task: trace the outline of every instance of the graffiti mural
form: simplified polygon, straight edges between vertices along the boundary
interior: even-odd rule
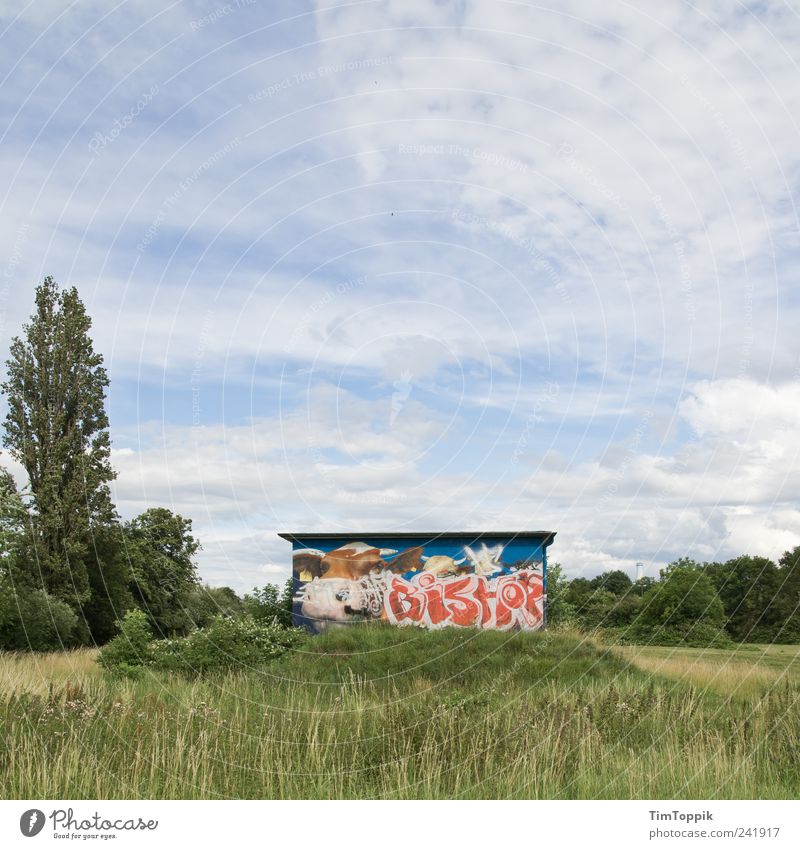
[[[545,625],[546,567],[545,549],[553,536],[538,536],[474,542],[443,535],[408,546],[406,539],[369,538],[344,542],[314,539],[314,547],[307,546],[302,535],[281,535],[293,541],[294,603],[294,622],[315,632],[371,620],[384,621],[398,626],[487,628],[503,630],[534,630]]]

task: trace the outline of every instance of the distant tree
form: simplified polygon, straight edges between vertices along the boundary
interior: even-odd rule
[[[74,287],[63,292],[49,276],[35,290],[35,310],[21,337],[12,339],[6,379],[0,386],[8,404],[3,441],[12,457],[22,464],[28,476],[33,500],[30,533],[36,568],[29,578],[50,594],[77,608],[89,598],[91,589],[87,563],[93,529],[115,520],[108,484],[115,476],[110,464],[109,424],[104,405],[108,379],[101,355],[95,352],[89,335],[91,321]]]
[[[779,624],[775,632],[774,641],[782,643],[795,643],[800,642],[800,545],[784,553],[779,562],[778,589],[778,597],[774,606],[776,619]]]
[[[662,579],[668,575],[673,571],[678,570],[688,570],[700,572],[704,571],[704,566],[699,562],[691,558],[685,556],[671,562],[667,566],[660,570],[660,574]]]
[[[293,578],[288,578],[282,587],[268,582],[263,588],[254,588],[252,592],[243,596],[243,605],[246,613],[258,621],[265,622],[275,621],[283,627],[292,627]]]
[[[724,608],[712,582],[702,569],[688,564],[685,558],[662,569],[662,579],[651,587],[642,597],[641,606],[636,625],[639,634],[655,642],[710,645],[715,641],[727,639],[724,629],[726,620]]]
[[[192,534],[192,522],[165,508],[151,508],[125,525],[125,543],[130,572],[130,589],[137,604],[148,616],[152,629],[159,635],[173,635],[187,632],[193,626],[189,609],[192,593],[197,589],[198,579],[194,557],[200,546]]]
[[[570,605],[574,618],[579,626],[587,629],[617,627],[629,624],[635,616],[639,607],[639,601],[632,592],[632,581],[622,570],[614,570],[599,575],[592,579],[580,578],[571,581],[565,592],[565,601]]]
[[[585,598],[582,605],[578,610],[578,616],[583,627],[589,628],[608,627],[611,623],[609,619],[610,613],[618,601],[618,597],[605,589],[596,589]]]
[[[566,588],[567,600],[574,606],[579,606],[585,602],[586,598],[594,592],[594,588],[590,580],[585,578],[575,578],[569,582]]]
[[[743,556],[722,563],[705,563],[705,572],[711,579],[723,603],[727,620],[727,629],[733,639],[741,641],[772,641],[780,629],[781,624],[780,595],[781,576],[777,565],[768,558]]]
[[[623,570],[614,570],[600,574],[591,581],[591,585],[596,589],[601,589],[610,592],[616,596],[621,596],[626,594],[631,588],[633,583],[628,575]]]
[[[119,633],[104,646],[99,653],[98,662],[106,671],[116,676],[137,678],[141,676],[142,669],[153,660],[153,635],[149,619],[144,611],[134,607],[117,624]]]
[[[196,585],[190,592],[187,602],[187,613],[193,625],[199,628],[206,628],[216,617],[221,615],[231,617],[240,616],[244,611],[243,602],[233,589],[227,586],[213,587],[206,585]]]

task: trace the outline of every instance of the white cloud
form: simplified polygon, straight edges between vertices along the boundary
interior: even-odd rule
[[[456,471],[450,466],[465,444],[452,440],[440,467],[432,473],[425,448],[438,437],[436,427],[418,427],[425,418],[423,405],[417,404],[412,418],[378,436],[371,419],[386,414],[387,402],[357,402],[338,389],[340,407],[349,411],[336,425],[327,425],[333,392],[321,391],[325,403],[308,407],[309,418],[267,419],[230,427],[147,429],[135,451],[115,452],[114,461],[121,474],[114,488],[119,505],[128,516],[156,503],[194,517],[199,536],[210,545],[202,555],[205,574],[219,580],[224,574],[253,576],[288,563],[288,551],[273,535],[274,529],[393,529],[545,527],[560,532],[551,554],[573,575],[590,575],[613,567],[632,571],[636,561],[645,560],[652,575],[669,560],[686,555],[701,560],[728,558],[744,552],[775,557],[800,542],[800,466],[790,432],[770,424],[757,441],[741,442],[739,424],[733,420],[660,457],[648,452],[643,442],[631,439],[626,450],[606,455],[603,462],[551,463],[550,454],[533,464]],[[686,424],[698,420],[698,410],[733,408],[736,400],[773,390],[747,381],[704,382],[694,386],[680,406]],[[790,417],[796,401],[789,392],[768,411],[779,423]],[[370,459],[376,452],[383,460],[377,464]],[[432,426],[437,416],[428,409]]]

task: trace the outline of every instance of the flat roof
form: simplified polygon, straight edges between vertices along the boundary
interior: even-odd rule
[[[288,541],[293,541],[299,539],[339,539],[351,541],[356,540],[360,537],[371,538],[415,539],[422,538],[431,539],[447,538],[470,539],[474,540],[484,537],[527,538],[546,539],[551,543],[557,532],[544,530],[534,531],[491,531],[454,531],[408,532],[376,531],[332,532],[279,532],[278,536]]]

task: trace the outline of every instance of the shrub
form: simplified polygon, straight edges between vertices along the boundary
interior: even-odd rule
[[[146,615],[138,609],[129,612],[119,625],[120,633],[101,650],[99,660],[101,666],[112,674],[136,677],[147,667],[163,670],[200,674],[218,669],[243,668],[255,667],[279,656],[303,639],[303,631],[284,628],[274,623],[261,623],[248,616],[238,617],[216,616],[207,628],[195,630],[185,637],[155,640]]]
[[[245,611],[254,619],[260,622],[269,623],[274,622],[286,628],[290,628],[292,624],[293,580],[291,576],[284,584],[282,589],[274,584],[268,583],[262,589],[254,588],[252,593],[244,595],[243,602]]]
[[[626,644],[695,647],[699,648],[726,648],[731,646],[731,639],[723,628],[705,623],[685,623],[669,627],[655,627],[636,623],[630,627],[612,627],[600,629],[604,641]]]
[[[57,650],[77,645],[79,632],[79,620],[77,614],[64,602],[39,589],[13,585],[6,579],[0,582],[0,648],[11,650],[29,650],[44,651]]]
[[[578,623],[574,606],[569,602],[568,597],[569,582],[563,577],[561,564],[553,563],[547,567],[546,584],[547,597],[546,602],[546,612],[548,629],[563,627],[568,628],[576,626]]]
[[[199,674],[216,669],[255,667],[279,656],[303,640],[303,634],[298,630],[284,628],[274,622],[264,623],[247,616],[235,618],[220,616],[215,618],[207,628],[197,630],[182,638],[159,640],[152,645],[152,663],[159,668]]]
[[[101,649],[99,657],[99,664],[111,674],[135,677],[141,669],[151,663],[153,658],[152,647],[153,634],[146,614],[138,608],[128,611],[122,621],[117,623],[120,633]]]

